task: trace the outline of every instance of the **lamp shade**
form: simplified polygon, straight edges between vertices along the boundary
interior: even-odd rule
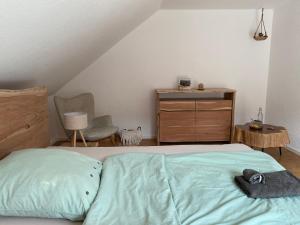
[[[69,112],[64,114],[64,125],[65,129],[70,130],[80,130],[84,129],[88,127],[88,122],[87,113],[81,112]]]

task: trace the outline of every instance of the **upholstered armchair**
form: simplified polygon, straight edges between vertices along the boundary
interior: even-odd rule
[[[98,142],[102,139],[108,138],[110,137],[113,144],[115,144],[115,134],[118,130],[118,128],[112,124],[112,120],[111,116],[107,115],[99,117],[95,117],[94,100],[94,96],[90,93],[86,93],[70,98],[64,98],[56,96],[54,97],[54,101],[60,121],[64,128],[64,113],[71,112],[83,112],[87,113],[88,117],[88,129],[83,130],[83,134],[84,138],[88,141],[94,142]],[[65,129],[65,132],[68,138],[71,138],[72,132]]]

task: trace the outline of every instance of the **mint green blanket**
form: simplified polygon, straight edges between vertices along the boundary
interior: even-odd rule
[[[241,174],[243,169],[250,168],[263,172],[270,172],[284,169],[278,163],[269,156],[263,153],[252,151],[254,152],[241,152],[223,153],[219,152],[182,155],[163,155],[153,154],[133,153],[110,157],[104,161],[100,189],[84,223],[86,225],[202,225],[231,225],[238,224],[245,225],[272,224],[281,225],[288,224],[293,225],[300,224],[300,197],[271,199],[264,200],[247,198],[234,182],[234,176]]]

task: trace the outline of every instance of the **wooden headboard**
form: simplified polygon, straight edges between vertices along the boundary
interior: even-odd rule
[[[4,157],[14,150],[25,149],[23,148],[45,147],[49,145],[48,107],[48,98],[47,89],[44,87],[38,87],[24,90],[0,90],[0,159]]]

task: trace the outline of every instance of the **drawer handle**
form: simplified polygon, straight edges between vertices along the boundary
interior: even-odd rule
[[[216,104],[218,102],[197,102],[200,104]]]
[[[192,112],[196,110],[192,109],[188,110],[190,109],[160,109],[160,111],[169,112],[188,112],[192,111]]]
[[[166,126],[169,128],[194,128],[194,126],[182,126],[176,125],[172,125],[170,126]]]

